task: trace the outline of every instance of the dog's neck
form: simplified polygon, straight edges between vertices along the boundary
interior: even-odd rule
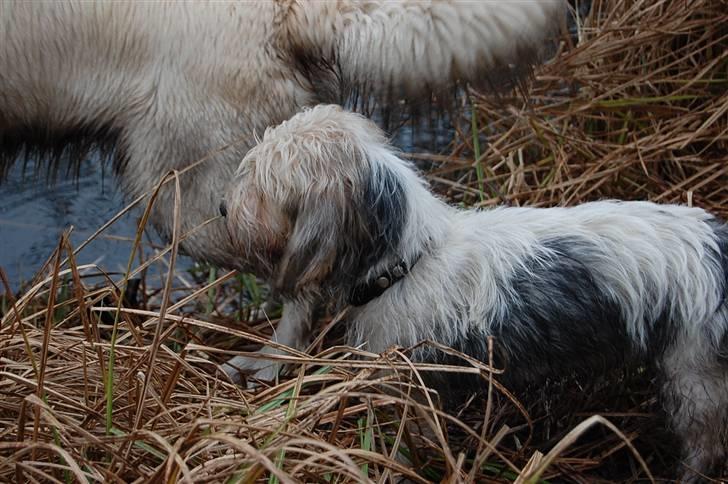
[[[351,292],[349,298],[349,304],[356,307],[365,305],[381,295],[394,284],[401,280],[408,274],[419,259],[419,256],[410,266],[404,259],[393,266],[388,267],[382,272],[368,280],[355,286]]]

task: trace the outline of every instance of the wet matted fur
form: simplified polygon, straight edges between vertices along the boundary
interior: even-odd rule
[[[245,156],[223,207],[230,233],[243,264],[270,280],[272,287],[289,302],[275,334],[276,341],[302,350],[310,339],[311,309],[318,301],[333,301],[340,307],[352,304],[347,323],[349,343],[378,353],[393,345],[410,346],[431,339],[488,362],[487,339],[493,335],[509,379],[526,383],[577,370],[600,371],[635,359],[655,365],[662,380],[662,399],[681,443],[687,468],[701,472],[716,472],[726,461],[728,403],[728,227],[703,209],[643,202],[606,201],[546,209],[505,207],[482,211],[457,209],[436,198],[410,164],[398,157],[373,122],[335,106],[318,106],[266,131],[262,141]],[[238,368],[257,370],[260,377],[272,378],[277,368],[259,359],[233,358],[225,368],[233,376]],[[415,359],[438,358],[432,350],[420,349]],[[382,277],[389,288],[375,288]]]
[[[385,102],[400,98],[419,99],[452,87],[458,80],[483,84],[499,69],[530,60],[566,12],[564,0],[462,1],[328,1],[268,0],[229,2],[123,2],[74,0],[48,1],[4,0],[0,8],[0,179],[18,157],[51,159],[49,176],[74,176],[58,169],[59,162],[70,161],[72,167],[93,147],[101,146],[112,154],[122,189],[132,197],[147,193],[171,170],[181,170],[208,156],[208,160],[182,176],[181,227],[183,235],[218,214],[219,195],[226,190],[237,165],[254,142],[254,134],[289,118],[303,107],[323,102],[339,102],[357,92],[362,103],[373,97]],[[195,258],[234,268],[234,251],[222,223],[214,222],[181,242],[182,249]],[[156,204],[150,220],[166,239],[172,232],[173,190],[164,188]]]

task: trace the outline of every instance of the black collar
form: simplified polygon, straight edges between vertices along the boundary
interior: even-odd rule
[[[404,260],[388,268],[382,273],[370,280],[354,287],[351,292],[349,298],[349,304],[356,307],[365,305],[374,299],[382,295],[387,289],[406,276],[412,269],[419,259],[419,256],[409,268]]]

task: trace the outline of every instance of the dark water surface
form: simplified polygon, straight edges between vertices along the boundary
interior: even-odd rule
[[[18,289],[23,282],[28,282],[57,247],[61,233],[72,225],[71,241],[73,248],[77,247],[125,206],[125,200],[117,186],[117,182],[108,163],[104,164],[97,159],[83,161],[78,179],[60,176],[56,183],[49,185],[44,178],[33,173],[33,168],[28,168],[24,174],[22,163],[16,163],[11,170],[8,178],[0,184],[0,265],[5,271],[14,290]],[[135,207],[79,253],[77,257],[77,265],[95,263],[106,271],[123,272],[127,263],[136,229],[143,208]],[[146,242],[160,243],[159,238],[150,229]],[[179,266],[190,267],[191,260],[185,257],[178,259]]]

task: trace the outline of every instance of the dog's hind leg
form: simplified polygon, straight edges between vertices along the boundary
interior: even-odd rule
[[[315,303],[308,300],[303,299],[284,302],[282,316],[272,336],[272,342],[298,350],[304,350],[310,341],[313,322]],[[274,380],[280,370],[282,364],[272,360],[266,359],[264,355],[283,355],[287,352],[279,347],[265,346],[258,352],[262,357],[235,356],[223,365],[223,370],[236,383],[240,382],[243,373],[250,374],[258,380]]]
[[[667,353],[663,360],[663,369],[665,380],[662,391],[667,414],[674,431],[682,441],[682,454],[684,461],[685,471],[682,478],[683,483],[700,481],[702,476],[716,477],[726,470],[726,461],[728,457],[728,361],[712,352],[714,347],[708,343],[697,345],[678,345]]]

